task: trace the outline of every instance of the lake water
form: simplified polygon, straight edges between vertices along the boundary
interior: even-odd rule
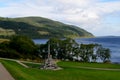
[[[76,42],[81,43],[87,43],[85,44],[93,43],[97,43],[102,45],[103,47],[108,48],[111,50],[111,60],[112,62],[116,62],[120,63],[120,37],[98,37],[96,38],[80,38],[76,39],[75,38]],[[33,41],[37,44],[43,44],[47,42],[49,40],[47,39],[34,39]]]

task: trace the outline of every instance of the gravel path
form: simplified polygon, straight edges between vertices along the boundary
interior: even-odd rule
[[[15,61],[24,67],[26,68],[30,68],[28,66],[19,61]]]
[[[0,80],[15,80],[9,73],[1,63],[0,64]]]

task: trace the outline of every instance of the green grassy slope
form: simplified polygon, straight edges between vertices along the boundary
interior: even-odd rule
[[[13,76],[16,80],[97,80],[95,79],[100,80],[120,80],[120,71],[110,71],[98,70],[82,69],[74,67],[70,67],[73,66],[68,64],[73,64],[75,63],[71,63],[73,62],[68,63],[64,62],[66,63],[63,62],[58,65],[62,66],[63,69],[61,70],[56,71],[48,70],[43,70],[31,68],[25,68],[18,64],[18,63],[10,61],[5,61],[1,60],[0,63],[1,61],[4,65]],[[76,63],[78,65],[76,62],[75,65]]]
[[[66,68],[69,64],[70,66],[68,67],[76,67],[77,68],[82,67],[86,67],[97,68],[101,68],[102,70],[102,68],[115,69],[120,69],[120,65],[118,64],[114,64],[100,63],[88,63],[80,62],[82,63],[78,62],[62,62],[58,63],[58,64],[65,67],[66,65]]]
[[[68,37],[72,38],[83,37],[93,37],[93,35],[85,30],[78,27],[72,25],[68,25],[60,22],[51,20],[46,18],[38,17],[22,17],[20,18],[0,18],[0,30],[2,30],[2,34],[0,31],[0,36],[5,36],[9,35],[8,36],[17,34],[18,35],[25,35],[30,37],[31,38],[44,38],[57,37],[61,38]]]

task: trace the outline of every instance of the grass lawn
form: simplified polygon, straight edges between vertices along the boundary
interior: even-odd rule
[[[35,68],[25,68],[17,63],[13,61],[10,61],[0,60],[12,75],[15,79],[16,80],[120,80],[120,71],[110,71],[98,70],[84,69],[76,68],[79,66],[88,66],[86,65],[90,66],[101,67],[105,68],[106,65],[108,69],[108,67],[111,68],[120,68],[120,65],[113,65],[112,67],[112,64],[95,64],[97,63],[92,64],[86,63],[82,64],[77,62],[60,62],[59,65],[64,69],[56,71],[48,70],[42,70]]]
[[[64,66],[68,67],[86,67],[99,68],[103,68],[116,69],[120,69],[120,64],[112,64],[98,63],[87,63],[73,62],[61,62],[57,64],[61,65],[59,66],[63,66],[66,67]],[[69,65],[70,65],[71,66],[69,66]]]
[[[40,64],[29,63],[21,62],[31,68],[40,68]]]

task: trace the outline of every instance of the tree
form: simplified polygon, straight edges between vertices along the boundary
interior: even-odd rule
[[[92,59],[91,57],[92,62],[96,62],[98,58],[97,51],[101,46],[102,48],[102,45],[96,44],[94,44],[94,49],[93,47],[94,50],[92,51],[94,51],[92,55]]]
[[[107,48],[100,47],[97,51],[98,58],[99,56],[100,58],[103,62],[110,61],[110,56],[111,58],[110,52],[111,51]]]
[[[90,62],[90,58],[92,57],[94,50],[94,46],[96,45],[92,44],[81,44],[80,51],[80,56],[82,61],[85,62]]]
[[[74,60],[79,61],[80,60],[80,56],[81,52],[80,49],[80,45],[78,45],[78,46],[73,48],[74,55],[72,55],[76,57],[76,59]]]
[[[40,44],[39,51],[39,57],[43,59],[47,58],[48,50],[48,45],[46,44]]]
[[[61,41],[59,38],[53,38],[49,39],[49,41],[47,43],[47,45],[50,45],[50,52],[53,58],[57,58],[59,54],[59,52]]]
[[[17,59],[21,57],[21,55],[15,50],[10,48],[10,46],[9,41],[5,41],[5,42],[0,43],[0,57],[7,58],[12,58]]]
[[[66,59],[73,60],[74,50],[75,47],[76,49],[78,45],[75,40],[70,38],[66,38],[66,39],[62,41],[62,46],[64,55],[64,59]]]
[[[35,57],[36,55],[37,57],[37,47],[32,40],[25,36],[13,36],[10,40],[10,48],[11,48],[17,51],[18,52],[22,55],[23,55],[24,58],[30,58],[31,59]]]
[[[62,59],[60,57],[62,56],[59,55],[60,51],[61,47],[60,49],[61,40],[57,38],[52,38],[48,40],[46,44],[41,44],[40,47],[40,57],[41,55],[44,60],[47,56],[48,52],[48,45],[50,45],[50,52],[53,58],[55,58]]]

